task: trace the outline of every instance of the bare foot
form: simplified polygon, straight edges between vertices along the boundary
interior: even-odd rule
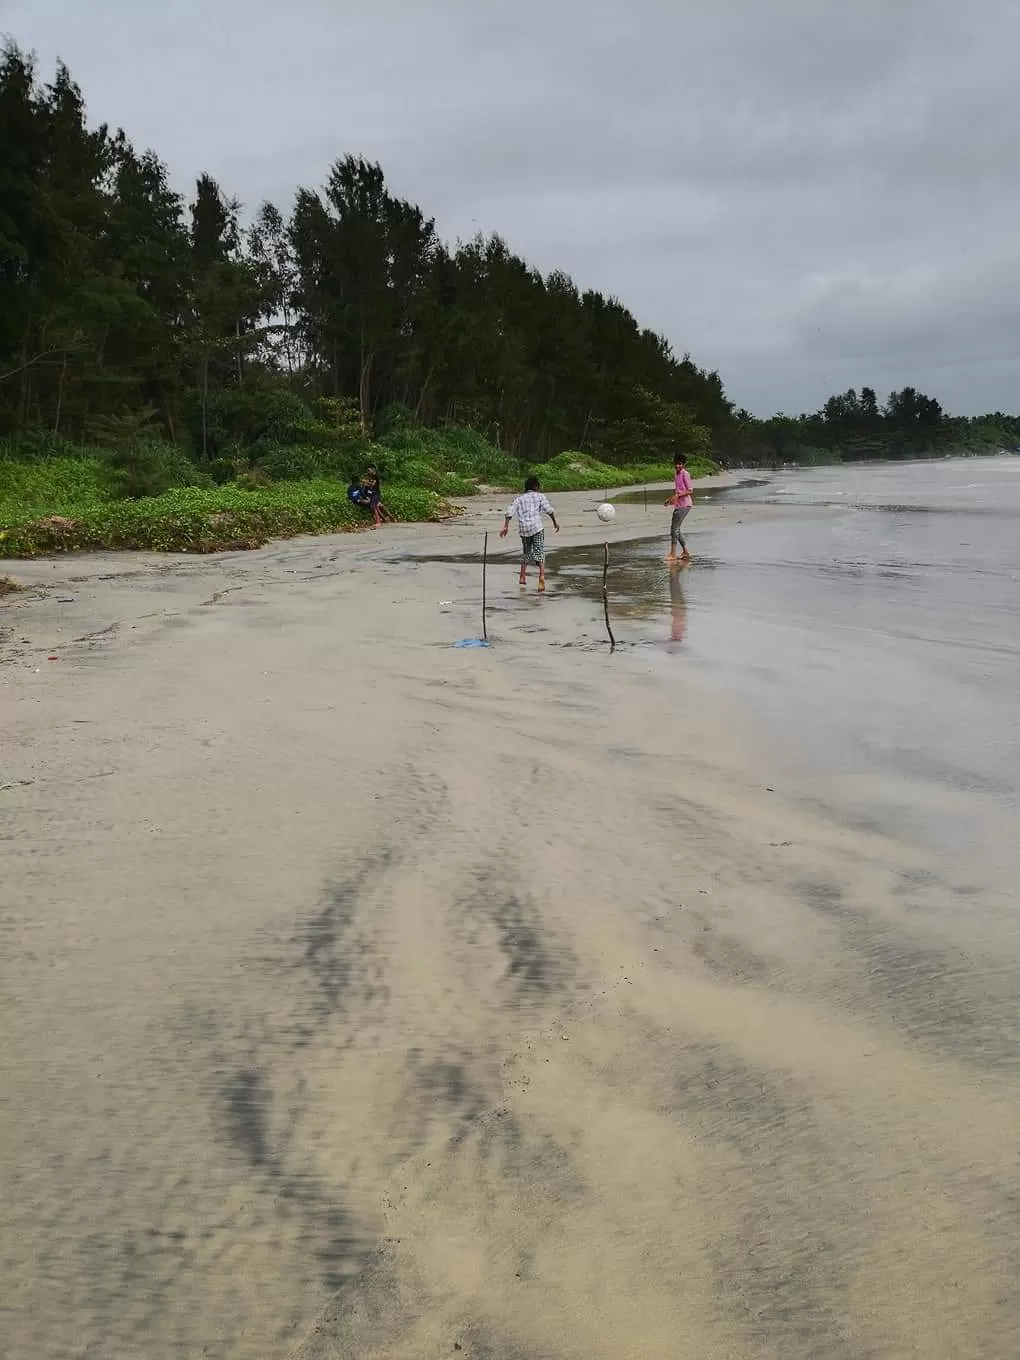
[[[671,565],[676,563],[680,560],[675,553],[669,553],[664,560],[666,563]]]

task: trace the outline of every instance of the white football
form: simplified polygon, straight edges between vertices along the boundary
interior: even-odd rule
[[[600,521],[608,523],[614,520],[616,512],[615,507],[609,503],[603,503],[598,508],[596,513]]]

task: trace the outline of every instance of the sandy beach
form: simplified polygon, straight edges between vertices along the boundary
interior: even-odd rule
[[[503,497],[478,499],[455,521],[285,543],[210,559],[107,555],[3,565],[24,589],[0,600],[0,821],[4,870],[0,887],[0,1266],[0,1352],[9,1360],[224,1358],[414,1360],[460,1353],[467,1360],[898,1360],[1007,1360],[1020,1329],[1016,1070],[979,979],[995,960],[975,960],[958,934],[921,923],[959,918],[963,890],[935,860],[872,826],[842,822],[813,791],[777,779],[768,740],[732,700],[662,672],[639,647],[608,654],[599,610],[582,598],[518,596],[512,545],[497,543]],[[550,550],[644,534],[649,514],[631,503],[603,530],[588,493],[554,498],[565,528]],[[721,501],[697,506],[689,540],[744,519],[790,512]],[[490,649],[454,648],[480,631],[479,547],[490,530]]]

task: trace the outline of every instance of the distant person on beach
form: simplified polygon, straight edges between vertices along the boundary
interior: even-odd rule
[[[513,501],[506,512],[504,525],[500,533],[501,538],[507,537],[511,520],[516,518],[522,545],[522,556],[520,568],[519,584],[525,587],[528,565],[537,565],[539,575],[538,588],[541,593],[545,590],[545,542],[542,518],[543,514],[549,517],[557,533],[560,527],[550,503],[541,491],[539,479],[533,476],[526,480],[524,493]]]
[[[355,503],[364,505],[372,511],[375,528],[384,522],[393,522],[393,517],[382,501],[381,492],[381,479],[378,468],[372,464],[367,470],[361,481],[363,492],[363,498]]]
[[[355,506],[369,510],[373,514],[374,527],[378,527],[383,522],[393,522],[393,516],[386,508],[381,499],[381,484],[378,470],[371,466],[361,477],[355,479],[349,484],[347,492],[348,498]]]
[[[675,492],[664,504],[673,507],[670,535],[670,551],[666,560],[671,563],[690,561],[690,556],[682,530],[682,526],[693,505],[693,483],[686,466],[686,458],[682,455],[677,455],[675,462]],[[678,545],[682,552],[678,555],[677,551]]]
[[[370,508],[371,502],[369,490],[361,477],[355,477],[348,486],[347,494],[350,502],[356,506]]]

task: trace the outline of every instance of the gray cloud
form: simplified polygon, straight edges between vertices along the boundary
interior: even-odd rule
[[[44,74],[60,54],[84,88],[93,118],[124,126],[136,142],[157,149],[183,189],[204,168],[251,207],[267,196],[286,208],[298,184],[319,184],[335,156],[353,150],[380,160],[395,191],[419,201],[449,239],[496,229],[538,266],[564,268],[581,284],[614,293],[696,360],[720,370],[735,401],[762,413],[816,408],[830,391],[868,383],[882,392],[912,382],[959,412],[1020,408],[1020,255],[1013,242],[1020,199],[1020,103],[1014,91],[1020,16],[1015,0],[656,0],[515,0],[451,0],[429,7],[412,0],[377,0],[371,7],[318,0],[178,0],[0,0],[0,28],[39,53]]]

